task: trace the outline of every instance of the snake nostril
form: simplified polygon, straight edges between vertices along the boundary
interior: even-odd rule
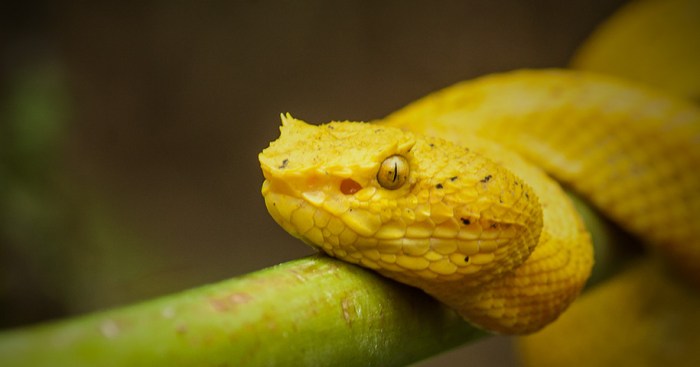
[[[349,178],[343,179],[340,185],[340,190],[343,194],[348,195],[349,195],[353,194],[362,189],[361,185],[355,181]]]

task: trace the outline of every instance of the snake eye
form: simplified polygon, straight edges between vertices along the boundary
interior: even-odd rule
[[[392,155],[384,160],[381,164],[377,176],[377,180],[382,187],[391,190],[399,189],[407,180],[409,173],[409,163],[405,157],[398,155]]]

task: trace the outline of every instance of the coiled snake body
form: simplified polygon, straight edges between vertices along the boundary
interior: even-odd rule
[[[262,191],[269,211],[275,220],[291,234],[331,255],[375,270],[384,275],[422,289],[456,310],[467,320],[490,331],[513,334],[534,332],[549,323],[568,307],[586,282],[592,265],[590,239],[573,207],[558,185],[533,164],[581,194],[607,216],[659,252],[690,280],[700,285],[700,157],[700,110],[693,104],[635,84],[605,76],[578,71],[540,70],[494,75],[456,85],[426,97],[385,118],[371,123],[334,122],[316,127],[284,115],[281,136],[259,155],[265,179]]]

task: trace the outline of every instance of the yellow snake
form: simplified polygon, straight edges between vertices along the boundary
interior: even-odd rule
[[[513,334],[533,333],[557,318],[577,296],[591,271],[592,256],[589,236],[566,196],[550,176],[576,190],[612,220],[647,243],[693,283],[700,284],[700,126],[700,109],[690,102],[635,83],[600,74],[565,70],[524,70],[466,81],[428,96],[382,119],[371,123],[334,122],[314,127],[288,115],[282,117],[281,136],[258,156],[265,178],[262,190],[269,213],[288,232],[332,256],[373,269],[386,276],[421,288],[460,313],[466,320],[493,332]]]

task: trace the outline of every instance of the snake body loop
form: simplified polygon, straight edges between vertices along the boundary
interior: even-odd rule
[[[450,87],[424,98],[391,115],[385,120],[386,124],[445,138],[460,143],[468,130],[472,134],[497,141],[515,151],[582,195],[608,217],[667,259],[683,277],[700,287],[700,174],[697,170],[700,165],[700,110],[695,104],[638,84],[592,73],[556,70],[517,72],[490,76]]]

